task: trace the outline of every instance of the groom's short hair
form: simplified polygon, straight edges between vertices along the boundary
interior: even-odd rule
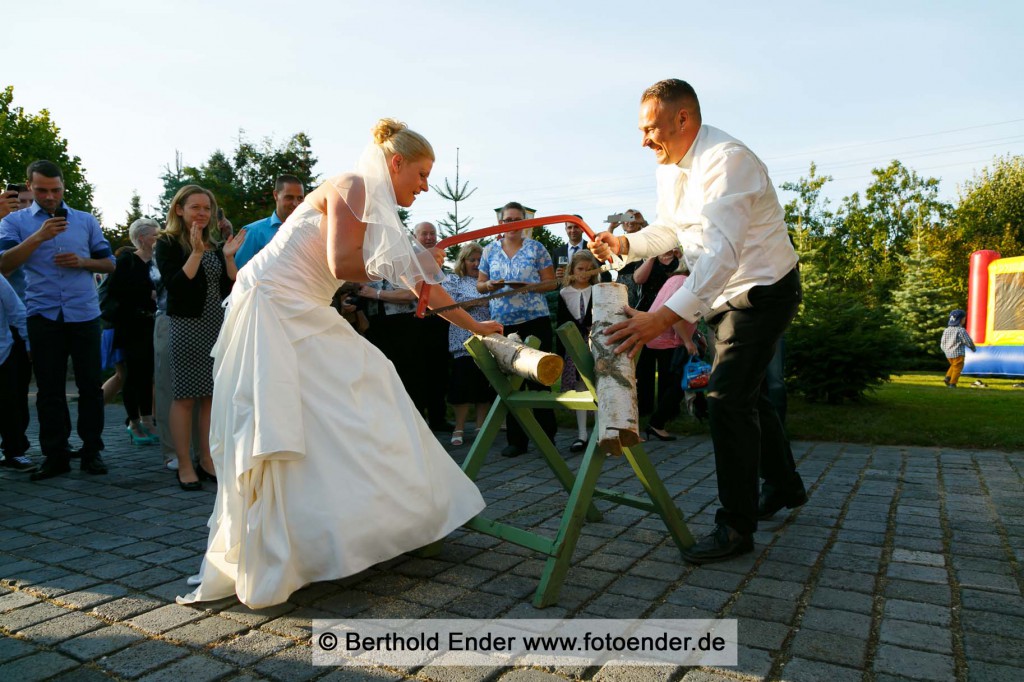
[[[700,104],[694,88],[688,82],[678,79],[667,79],[655,83],[644,91],[641,97],[641,104],[651,99],[655,99],[665,104],[680,104],[693,114],[700,118]]]

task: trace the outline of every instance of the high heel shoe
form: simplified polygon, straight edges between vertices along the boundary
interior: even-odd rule
[[[151,445],[155,443],[152,437],[148,436],[141,436],[137,434],[130,424],[125,428],[128,434],[132,445]]]
[[[155,426],[156,425],[148,424],[144,420],[141,424],[141,431],[146,434],[149,438],[155,442],[159,442],[159,434]]]
[[[196,468],[196,472],[200,480],[201,481],[205,480],[216,484],[217,479],[216,475],[208,472],[200,465]]]
[[[645,434],[648,440],[656,440],[666,442],[673,441],[677,440],[677,437],[673,435],[662,435],[653,430],[653,427],[648,426],[645,430]]]
[[[182,490],[187,491],[202,491],[202,484],[200,480],[192,482],[183,482],[179,475],[178,480],[179,484]]]

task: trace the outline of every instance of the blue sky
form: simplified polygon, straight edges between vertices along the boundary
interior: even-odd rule
[[[639,93],[654,81],[675,76],[690,81],[700,95],[705,121],[746,142],[768,164],[775,185],[804,176],[811,160],[835,179],[826,192],[834,199],[865,188],[872,169],[897,158],[923,175],[941,177],[943,197],[955,200],[958,185],[1002,154],[1024,154],[1024,71],[1019,48],[1024,2],[659,2],[330,2],[289,3],[256,1],[52,2],[5,6],[1,84],[15,85],[15,103],[32,112],[47,107],[85,166],[108,225],[123,217],[134,189],[147,205],[157,203],[161,171],[179,149],[188,165],[201,163],[216,149],[232,150],[241,128],[250,140],[270,136],[280,141],[300,130],[310,134],[322,178],[352,168],[377,118],[392,115],[429,137],[438,155],[431,183],[454,176],[455,148],[460,148],[461,176],[479,189],[461,209],[478,228],[493,224],[493,208],[513,199],[538,209],[539,214],[579,213],[596,228],[607,215],[630,207],[654,215],[654,160],[636,130]],[[412,208],[413,220],[437,220],[452,206],[433,194],[420,197]]]

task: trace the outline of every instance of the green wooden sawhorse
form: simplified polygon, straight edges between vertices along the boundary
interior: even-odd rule
[[[593,499],[602,499],[659,514],[680,551],[692,545],[695,541],[642,446],[623,447],[623,452],[650,499],[596,487],[607,455],[597,448],[599,430],[596,422],[577,473],[573,474],[554,445],[533,416],[532,409],[560,406],[575,410],[597,410],[597,399],[593,357],[574,324],[567,323],[556,331],[580,373],[587,390],[561,392],[520,390],[524,379],[506,375],[499,369],[494,358],[479,338],[471,337],[466,343],[467,350],[496,391],[497,396],[461,467],[470,478],[475,481],[507,414],[511,413],[537,447],[559,481],[570,495],[555,538],[551,538],[479,515],[465,524],[469,528],[542,553],[547,559],[533,601],[534,606],[541,608],[555,604],[577,543],[584,520],[599,521],[601,514],[593,504]],[[526,343],[535,349],[539,346],[539,340],[531,336]]]

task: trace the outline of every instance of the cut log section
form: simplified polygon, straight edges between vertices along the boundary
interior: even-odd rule
[[[560,356],[532,348],[526,345],[514,334],[508,337],[497,334],[481,337],[484,344],[493,357],[503,373],[519,376],[546,386],[552,386],[559,378],[563,370],[564,362]]]
[[[617,344],[609,344],[604,331],[610,326],[627,319],[622,309],[627,305],[627,286],[616,283],[600,283],[592,287],[593,313],[593,323],[590,335],[590,345],[595,364],[594,374],[596,379],[599,435],[598,446],[604,452],[611,455],[621,455],[623,447],[635,445],[640,442],[635,368],[627,353],[617,354],[613,351]]]

